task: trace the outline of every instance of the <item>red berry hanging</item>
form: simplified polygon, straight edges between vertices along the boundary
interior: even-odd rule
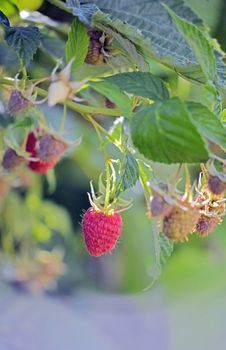
[[[92,198],[89,193],[89,199],[92,206],[84,214],[82,222],[82,229],[86,248],[91,256],[99,256],[112,251],[115,247],[122,232],[122,218],[119,212],[129,208],[132,203],[116,196],[116,192],[117,188],[116,183],[116,175],[114,167],[110,159],[108,160],[106,166],[106,188],[102,182],[102,175],[100,176],[99,183],[99,195],[96,196],[91,182],[91,190]]]
[[[30,158],[34,158],[29,161],[28,165],[31,170],[38,173],[45,173],[49,170],[53,168],[59,160],[61,156],[64,152],[68,146],[66,142],[62,140],[56,138],[52,135],[38,129],[34,131],[36,132],[31,132],[28,136],[26,147],[26,151],[30,154]]]
[[[120,214],[115,213],[108,215],[100,211],[96,211],[95,209],[91,207],[85,212],[82,222],[82,226],[84,237],[85,244],[88,251],[90,255],[97,257],[110,252],[114,249],[122,231],[122,219]]]

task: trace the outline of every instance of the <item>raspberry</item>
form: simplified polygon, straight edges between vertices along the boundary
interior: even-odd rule
[[[60,140],[55,139],[52,135],[47,134],[40,137],[38,142],[37,151],[38,158],[42,161],[49,161],[56,157],[58,157],[63,154],[67,147],[66,143]]]
[[[88,31],[88,34],[91,40],[94,40],[99,41],[103,34],[103,32],[98,30],[92,29]]]
[[[116,105],[107,98],[105,100],[105,106],[110,109],[112,109],[116,108]]]
[[[36,158],[35,160],[30,160],[28,165],[31,170],[38,173],[46,173],[50,169],[54,167],[60,158],[60,157],[66,148],[66,143],[60,140],[55,139],[52,135],[46,134],[38,136],[37,137],[32,131],[28,136],[26,147],[26,151],[30,153],[31,157]],[[39,130],[36,130],[37,134],[39,134]]]
[[[5,152],[3,156],[2,165],[4,169],[8,170],[12,170],[19,166],[23,163],[24,159],[23,157],[17,155],[17,154],[13,149],[9,148],[5,151]]]
[[[122,228],[122,219],[120,214],[116,213],[110,215],[106,215],[105,213],[98,211],[91,207],[86,212],[83,217],[82,223],[82,227],[83,231],[85,244],[88,251],[91,256],[95,256],[97,257],[112,251],[115,247],[118,239],[121,234]]]
[[[171,207],[165,200],[162,196],[156,193],[154,193],[154,194],[151,201],[150,206],[151,216],[155,217],[158,216],[163,216],[167,215],[170,212],[171,208]]]
[[[102,51],[104,44],[101,43],[100,38],[101,38],[103,34],[101,31],[95,30],[90,30],[88,33],[90,40],[88,51],[85,61],[86,63],[94,65],[99,65],[105,63],[105,59],[104,55]]]
[[[226,184],[219,179],[218,176],[213,176],[209,175],[207,181],[208,187],[211,192],[216,195],[220,195],[224,193],[226,189]]]
[[[21,112],[27,109],[33,105],[31,101],[25,98],[19,90],[15,89],[11,92],[8,103],[7,110],[9,114],[16,114]]]
[[[198,234],[202,237],[206,237],[210,233],[216,228],[216,226],[222,222],[222,219],[219,217],[210,217],[203,214],[202,214],[199,219],[196,225],[196,230]]]
[[[177,206],[173,206],[171,210],[168,215],[165,216],[163,222],[163,233],[170,239],[177,241],[185,239],[193,230],[193,229],[197,222],[199,217],[199,212],[197,208],[191,206],[184,203],[181,203],[188,208],[185,210]]]

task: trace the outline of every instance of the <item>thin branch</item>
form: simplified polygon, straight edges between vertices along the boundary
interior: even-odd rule
[[[122,112],[118,109],[113,109],[84,105],[71,101],[67,100],[69,101],[63,102],[61,104],[65,103],[68,108],[76,112],[83,114],[104,115],[106,115],[114,117],[118,117],[122,115]],[[10,78],[0,78],[0,84],[5,85],[13,86],[14,84],[14,79]],[[48,95],[48,91],[38,87],[37,87],[33,90],[41,97],[47,97]]]
[[[57,0],[47,0],[48,2],[57,7],[65,11],[66,12],[70,13],[71,15],[71,11],[70,9],[66,7],[65,3],[61,2],[63,1]]]

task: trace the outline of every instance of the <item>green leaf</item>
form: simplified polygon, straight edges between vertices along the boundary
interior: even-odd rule
[[[115,74],[122,71],[129,71],[131,68],[131,60],[127,57],[123,55],[118,55],[108,59],[106,64],[100,65],[96,65],[84,64],[77,69],[76,74],[76,78],[78,81],[85,80],[85,79],[90,80],[96,78],[98,78],[110,75]]]
[[[1,11],[0,12],[0,24],[2,24],[8,27],[10,26],[10,24],[9,20],[5,14]]]
[[[94,26],[104,25],[113,29],[129,39],[146,58],[153,58],[166,65],[183,73],[191,79],[197,79],[197,74],[200,81],[205,81],[205,79],[194,54],[182,35],[173,23],[169,15],[162,5],[163,1],[159,0],[141,1],[135,5],[130,1],[125,0],[119,3],[115,7],[115,2],[111,1],[104,8],[103,1],[97,2],[98,5],[103,12],[94,12],[92,19]],[[168,0],[167,4],[176,11],[177,14],[181,15],[190,21],[196,24],[202,24],[201,20],[181,1],[173,0]]]
[[[34,124],[34,119],[31,117],[28,116],[24,118],[25,119],[19,120],[14,124],[15,129],[16,128],[29,128],[33,126]]]
[[[77,17],[78,17],[80,21],[85,23],[89,25],[90,23],[91,17],[93,13],[94,12],[98,10],[98,7],[94,4],[93,3],[89,4],[83,4],[81,5],[79,0],[66,0],[66,6],[70,9],[71,9],[73,14]],[[86,2],[88,1],[83,1]],[[90,2],[89,0],[88,2]],[[93,0],[92,2],[94,2]]]
[[[118,142],[121,143],[122,136],[123,132],[123,128],[124,118],[122,117],[120,117],[116,119],[111,127],[108,132],[111,137]]]
[[[139,178],[139,169],[138,164],[136,160],[132,154],[128,150],[121,164],[122,172],[119,183],[118,184],[116,194],[117,196],[125,191],[130,188],[134,186]]]
[[[26,27],[5,27],[5,39],[8,45],[14,49],[14,50],[17,54],[19,58],[24,65],[28,65],[33,58],[33,57],[37,50],[40,44],[40,42],[41,36],[38,28],[30,25]]]
[[[86,28],[83,23],[82,23],[77,19],[76,19],[72,22],[68,36],[68,39],[66,45],[66,52],[65,52],[67,64],[71,59],[74,59],[73,68],[73,70],[75,70],[83,64],[87,55],[88,51],[89,43],[89,39]]]
[[[150,165],[145,163],[143,160],[139,159],[140,160],[137,160],[139,168],[139,176],[140,182],[143,188],[143,192],[147,203],[151,202],[150,201],[150,198],[152,194],[152,191],[150,186],[149,181],[153,179],[153,171]]]
[[[165,1],[155,0],[142,0],[134,4],[134,0],[124,0],[115,2],[114,0],[94,0],[91,2],[97,6],[90,7],[90,0],[82,1],[83,4],[88,2],[88,5],[81,5],[79,1],[67,0],[76,16],[84,10],[85,17],[87,18],[87,8],[89,5],[89,12],[93,11],[92,16],[93,26],[105,25],[125,36],[139,47],[143,48],[145,52],[158,57],[168,57],[168,61],[172,57],[174,63],[178,62],[180,66],[186,65],[190,60],[194,60],[194,56],[182,36],[173,24],[168,14],[161,4]],[[175,0],[167,0],[169,6],[177,10],[177,14],[181,14],[191,21],[197,24],[201,24],[201,20],[181,1]]]
[[[104,26],[107,32],[115,31],[132,42],[141,54],[145,57],[154,59],[177,71],[185,77],[198,82],[205,83],[206,79],[194,53],[176,26],[172,21],[163,4],[164,3],[180,17],[192,23],[202,29],[204,28],[201,19],[181,0],[142,0],[134,4],[134,0],[123,0],[115,2],[114,0],[94,0],[91,2],[88,0],[83,0],[81,5],[79,0],[67,0],[68,4],[75,16],[79,16],[80,19],[90,23],[92,22],[92,26],[100,29]],[[217,84],[226,89],[226,67],[222,59],[224,57],[218,51],[214,50],[214,54],[217,62],[217,73],[218,75]],[[203,63],[206,58],[202,58]]]
[[[162,270],[168,259],[171,255],[173,251],[174,247],[174,246],[173,242],[168,239],[164,234],[160,233],[159,228],[159,226],[155,220],[151,220],[151,228],[152,244],[152,248],[153,260],[151,268],[151,275],[153,279],[152,284],[159,278],[162,272]]]
[[[160,233],[159,237],[160,249],[160,262],[161,266],[164,266],[171,255],[174,249],[174,244],[172,240],[168,239],[165,235]]]
[[[184,19],[179,17],[175,12],[171,10],[168,6],[164,5],[179,30],[183,35],[186,40],[193,51],[206,77],[212,81],[216,81],[216,62],[214,54],[212,49],[208,41],[203,32],[199,29],[193,24]]]
[[[61,39],[57,33],[48,29],[49,30],[43,33],[42,32],[41,43],[41,48],[45,53],[51,57],[57,62],[64,57],[65,51],[65,44],[64,40]]]
[[[138,52],[134,44],[130,41],[117,32],[108,27],[107,28],[103,25],[99,25],[99,29],[100,29],[104,32],[109,34],[112,38],[114,38],[116,42],[113,42],[113,46],[119,47],[119,49],[123,52],[123,56],[127,58],[130,62],[132,67],[135,69],[137,69],[142,72],[148,72],[150,69],[149,65],[145,60],[143,56]]]
[[[220,146],[224,149],[226,149],[226,130],[223,125],[218,118],[203,105],[199,103],[191,102],[187,102],[186,106],[189,112],[190,117],[193,123],[196,127],[201,135],[207,139],[215,143]]]
[[[217,116],[218,116],[221,114],[222,110],[222,100],[221,95],[218,89],[212,84],[206,84],[204,88],[205,88],[205,90],[206,104],[205,101],[202,101],[209,109],[211,111]]]
[[[124,117],[130,117],[132,112],[131,111],[131,104],[130,100],[126,94],[121,91],[119,87],[106,81],[103,81],[99,82],[92,82],[88,85],[92,88],[109,99],[112,102],[118,106],[122,112]]]
[[[190,119],[189,114],[184,104],[177,98],[174,98],[167,100],[147,106],[138,110],[131,123],[131,128],[133,143],[144,156],[154,161],[170,164],[171,163],[188,163],[205,162],[208,158],[208,153],[202,138]]]
[[[2,19],[5,17],[3,16],[13,17],[13,16],[17,14],[17,10],[16,6],[7,0],[1,0],[0,3],[0,9],[3,13]],[[8,26],[10,26],[10,25],[9,21],[6,20],[4,24]]]
[[[105,79],[108,81],[116,85],[121,89],[136,96],[140,96],[154,100],[163,100],[169,98],[169,94],[167,89],[161,79],[148,72],[135,72],[131,73],[125,73],[114,75]]]

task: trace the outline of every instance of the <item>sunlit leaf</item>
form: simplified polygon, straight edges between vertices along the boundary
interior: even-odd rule
[[[114,75],[110,77],[106,78],[106,80],[120,87],[120,88],[128,93],[138,96],[140,96],[151,99],[156,100],[163,100],[168,98],[169,94],[167,89],[161,79],[148,72],[132,72],[130,73],[125,73]]]
[[[191,120],[184,104],[177,98],[172,98],[172,99],[146,106],[137,111],[137,112],[131,123],[131,128],[133,143],[144,156],[157,162],[169,163],[193,163],[206,161],[208,157],[208,153],[203,140]]]
[[[82,23],[77,19],[72,22],[68,36],[68,40],[66,44],[66,59],[67,63],[72,59],[74,59],[73,66],[73,70],[75,70],[84,63],[88,50],[89,42],[89,38],[87,32],[87,30],[83,23]]]
[[[134,186],[139,178],[139,169],[138,164],[136,160],[132,154],[128,151],[127,152],[122,162],[122,172],[117,189],[117,196],[121,193]]]

